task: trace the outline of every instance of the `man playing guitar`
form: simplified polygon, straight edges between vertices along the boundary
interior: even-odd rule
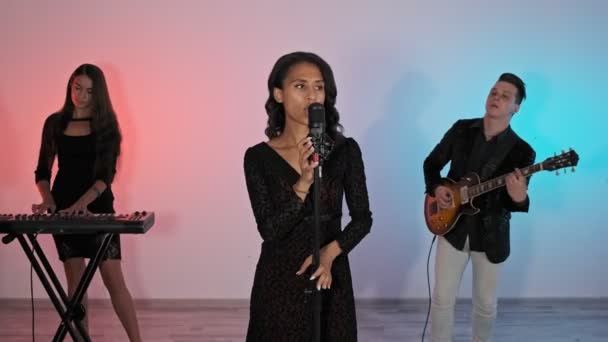
[[[535,153],[531,146],[515,134],[509,123],[526,96],[524,82],[514,74],[506,73],[500,76],[487,97],[484,118],[459,120],[452,126],[424,161],[424,172],[427,195],[436,199],[437,210],[448,209],[456,205],[455,200],[461,199],[461,194],[453,192],[450,187],[444,185],[440,172],[447,163],[451,162],[448,178],[458,180],[471,172],[478,174],[483,181],[497,175],[508,174],[503,180],[506,186],[478,197],[475,203],[480,212],[476,215],[464,215],[444,234],[439,234],[435,263],[435,284],[432,297],[431,312],[431,341],[451,341],[454,318],[454,307],[463,272],[470,258],[473,265],[473,304],[472,325],[473,341],[490,341],[497,310],[497,298],[496,293],[499,267],[510,254],[509,232],[511,212],[527,212],[529,207],[527,188],[529,179],[519,170],[535,163]]]

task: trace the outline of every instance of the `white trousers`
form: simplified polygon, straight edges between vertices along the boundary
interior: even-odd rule
[[[472,334],[474,342],[487,342],[492,340],[492,332],[497,312],[497,300],[496,291],[500,264],[493,264],[487,258],[484,252],[470,252],[468,238],[463,251],[457,250],[443,237],[439,235],[436,249],[435,272],[435,280],[431,308],[431,342],[451,342],[454,322],[454,308],[463,273],[470,259],[472,260],[473,282],[472,300],[473,304],[472,321]]]

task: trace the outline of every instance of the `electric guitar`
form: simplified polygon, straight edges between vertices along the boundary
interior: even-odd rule
[[[425,196],[424,209],[424,214],[427,227],[434,234],[439,235],[443,235],[449,232],[455,225],[459,218],[463,215],[476,215],[481,210],[474,206],[473,201],[476,197],[505,186],[506,174],[481,183],[479,176],[475,173],[470,173],[463,177],[460,181],[456,182],[448,178],[444,179],[442,185],[447,187],[453,192],[452,205],[448,208],[440,208],[435,197],[428,194]],[[571,167],[574,172],[579,160],[579,156],[574,150],[570,149],[569,151],[553,157],[548,158],[544,161],[521,169],[522,174],[526,177],[543,170],[550,171],[555,171],[559,175],[559,169]]]

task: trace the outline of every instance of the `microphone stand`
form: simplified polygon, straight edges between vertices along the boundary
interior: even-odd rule
[[[322,158],[320,158],[319,154],[315,153],[314,158],[319,161],[319,165],[314,170],[313,197],[313,245],[313,270],[317,270],[320,265],[320,195],[322,172]],[[312,281],[313,291],[313,300],[312,304],[313,312],[313,327],[312,342],[321,342],[321,324],[320,320],[322,301],[321,291],[316,288],[318,278]]]
[[[325,117],[325,110],[322,104],[318,103],[311,103],[308,108],[309,114],[309,127],[315,152],[312,156],[313,161],[318,162],[318,166],[313,171],[314,175],[313,184],[313,223],[312,262],[313,270],[316,271],[320,266],[320,231],[321,219],[320,215],[321,209],[321,183],[323,162],[327,155],[327,147],[325,143],[324,134],[326,122]],[[312,321],[311,319],[312,327],[311,342],[321,342],[321,322],[322,300],[321,289],[317,289],[316,282],[317,284],[319,279],[311,280],[312,302]]]

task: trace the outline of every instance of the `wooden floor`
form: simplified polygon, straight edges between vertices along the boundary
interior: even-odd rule
[[[495,341],[534,342],[608,342],[608,299],[591,299],[555,300],[543,299],[539,300],[502,300],[499,304],[499,314],[495,331]],[[137,302],[137,308],[144,341],[215,342],[244,341],[248,317],[248,302],[224,300],[170,301],[158,300]],[[357,303],[359,334],[360,342],[419,341],[426,317],[427,303],[421,300],[401,301],[367,301]],[[0,300],[0,342],[32,341],[31,326],[31,308],[29,300]],[[106,342],[126,341],[126,337],[109,303],[104,301],[94,301],[90,310],[92,340]],[[36,302],[35,341],[51,341],[58,323],[58,317],[49,302]],[[470,301],[461,301],[457,306],[455,333],[454,341],[470,341]]]

